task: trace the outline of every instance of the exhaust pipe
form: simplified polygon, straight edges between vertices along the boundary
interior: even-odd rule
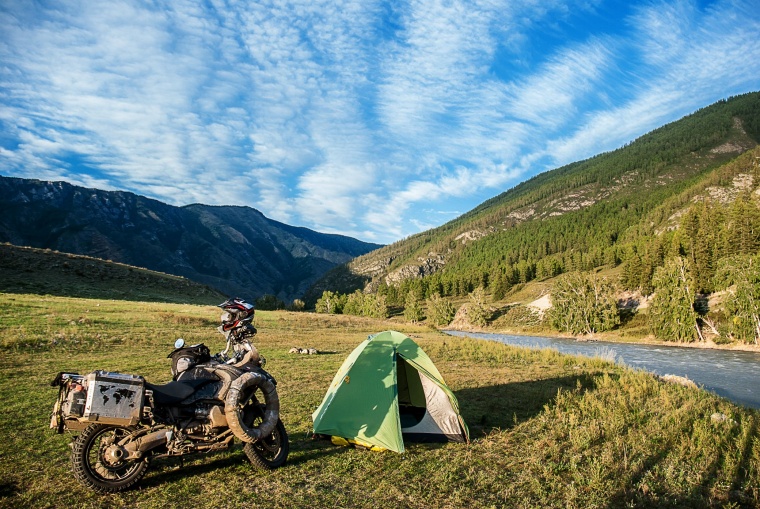
[[[160,430],[132,440],[123,446],[123,450],[127,453],[124,459],[131,460],[140,459],[147,452],[157,447],[167,444],[171,437],[172,432],[169,430]]]

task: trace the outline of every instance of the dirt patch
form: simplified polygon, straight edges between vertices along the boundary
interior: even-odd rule
[[[538,310],[542,314],[547,310],[551,308],[552,304],[551,303],[551,295],[547,293],[539,298],[527,304],[527,307],[532,308]]]
[[[739,152],[740,153],[745,151],[744,147],[735,143],[728,142],[721,145],[710,150],[711,153],[719,154]]]
[[[470,304],[463,304],[457,311],[454,318],[447,328],[450,328],[456,330],[473,332],[477,330],[470,322],[468,315]]]

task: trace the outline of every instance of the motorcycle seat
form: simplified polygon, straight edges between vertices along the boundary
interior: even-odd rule
[[[160,406],[175,405],[192,395],[198,388],[210,381],[203,379],[192,379],[183,381],[172,381],[162,385],[156,385],[146,382],[145,387],[153,392],[153,400],[155,404]]]

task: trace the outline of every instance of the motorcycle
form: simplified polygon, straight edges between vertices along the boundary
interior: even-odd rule
[[[236,438],[244,444],[243,451],[253,466],[265,469],[276,469],[286,462],[289,451],[288,435],[279,415],[279,401],[275,380],[264,368],[265,361],[251,342],[257,331],[253,325],[254,306],[236,297],[219,305],[223,312],[219,331],[226,336],[226,349],[213,356],[204,344],[187,346],[182,338],[178,339],[171,354],[173,381],[160,385],[150,383],[140,376],[98,370],[84,375],[66,372],[59,373],[51,385],[60,388],[49,426],[58,432],[79,431],[72,441],[71,459],[74,476],[83,485],[101,493],[121,492],[135,485],[146,473],[150,460],[227,450],[233,446]]]

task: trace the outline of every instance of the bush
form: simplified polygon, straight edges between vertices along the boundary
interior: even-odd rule
[[[698,338],[701,334],[697,323],[698,315],[694,308],[696,294],[691,274],[691,268],[688,260],[681,257],[676,257],[666,261],[665,265],[656,269],[653,280],[655,291],[649,310],[649,322],[652,333],[658,338],[668,341],[691,342]]]
[[[441,297],[440,293],[435,293],[426,301],[427,307],[428,318],[435,326],[441,326],[448,325],[455,318],[456,310],[450,301]]]
[[[552,290],[552,306],[548,312],[548,318],[551,326],[558,330],[569,332],[573,334],[589,334],[610,330],[620,324],[620,317],[615,296],[615,286],[604,278],[598,279],[596,275],[573,272],[559,277],[554,284]]]
[[[296,311],[297,312],[303,311],[305,308],[305,303],[303,300],[299,299],[294,299],[288,309],[292,311]]]

